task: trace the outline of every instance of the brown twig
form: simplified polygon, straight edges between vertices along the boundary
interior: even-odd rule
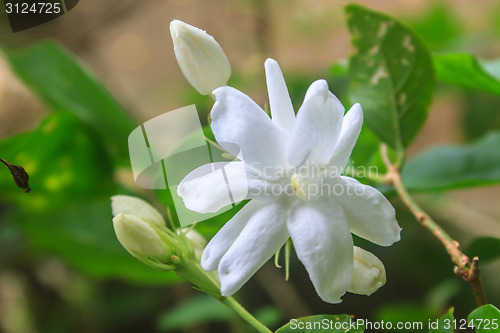
[[[426,228],[442,243],[449,254],[455,266],[454,271],[457,276],[461,277],[464,281],[468,282],[473,293],[478,306],[487,304],[487,302],[480,276],[479,263],[479,258],[475,257],[472,262],[469,259],[462,251],[459,243],[455,240],[430,217],[415,201],[408,192],[401,178],[400,172],[397,166],[392,163],[389,158],[386,145],[382,143],[381,148],[382,157],[387,169],[386,179],[395,187],[398,194],[402,201],[409,209],[420,223]]]

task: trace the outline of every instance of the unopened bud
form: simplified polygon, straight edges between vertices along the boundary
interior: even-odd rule
[[[173,255],[172,249],[168,247],[160,237],[154,228],[146,221],[134,215],[120,213],[113,218],[113,224],[116,235],[119,241],[126,250],[135,257],[142,261],[148,258],[151,258],[161,263],[167,263]]]
[[[192,247],[195,256],[198,261],[202,260],[201,259],[201,256],[205,247],[206,247],[207,243],[206,239],[198,232],[192,228],[181,228],[177,229],[177,231],[178,236],[179,235],[183,234],[187,239]]]
[[[170,31],[173,42],[175,54],[179,65],[184,75],[191,85],[202,95],[211,95],[213,90],[219,87],[226,85],[231,74],[231,70],[229,62],[221,47],[214,38],[202,30],[178,20],[173,20],[170,24]]]
[[[371,295],[386,283],[386,274],[384,265],[374,254],[355,246],[354,249],[354,273],[351,285],[348,291],[352,293],[364,295]]]
[[[112,202],[112,212],[113,216],[117,216],[121,213],[126,214],[133,215],[142,219],[147,222],[152,223],[161,226],[165,226],[165,222],[160,212],[153,207],[145,201],[136,197],[129,196],[125,195],[116,195],[111,198]]]

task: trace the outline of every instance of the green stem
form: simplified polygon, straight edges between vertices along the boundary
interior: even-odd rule
[[[259,332],[266,333],[272,333],[272,331],[264,325],[253,316],[240,304],[232,297],[222,297],[218,299],[222,302],[222,303],[231,308],[241,317],[251,325]]]
[[[264,325],[253,316],[240,304],[232,297],[225,297],[220,295],[220,287],[218,281],[211,276],[210,273],[202,269],[200,265],[186,259],[178,258],[182,261],[177,266],[176,271],[179,276],[193,283],[202,291],[212,296],[227,306],[231,308],[241,317],[251,325],[259,332],[266,333],[271,333],[273,332]]]

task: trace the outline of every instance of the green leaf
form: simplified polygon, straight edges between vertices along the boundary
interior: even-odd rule
[[[471,243],[467,252],[471,257],[479,257],[481,264],[487,262],[495,260],[500,259],[500,239],[492,237],[483,237],[476,239]]]
[[[164,330],[186,329],[195,327],[200,324],[210,322],[223,321],[227,321],[236,317],[236,313],[231,309],[210,296],[206,295],[192,298],[178,305],[172,309],[161,315],[157,324],[158,328]]]
[[[114,188],[113,179],[113,168],[107,152],[103,148],[101,142],[92,130],[72,115],[61,112],[51,114],[43,120],[39,127],[33,131],[8,138],[0,142],[0,150],[4,158],[10,162],[18,165],[22,165],[30,177],[31,192],[26,194],[16,188],[11,176],[8,172],[0,172],[0,196],[18,203],[31,210],[42,210],[52,208],[59,208],[64,205],[97,196],[109,196]]]
[[[475,56],[468,54],[434,54],[433,60],[438,80],[448,83],[493,94],[500,95],[500,81],[485,70]]]
[[[32,214],[24,210],[13,212],[6,220],[19,227],[25,233],[37,252],[41,250],[56,254],[76,269],[98,278],[117,278],[138,283],[157,284],[168,284],[180,279],[172,272],[158,272],[144,265],[130,255],[119,243],[114,233],[109,198],[101,201],[86,202],[53,212],[47,213]]]
[[[454,322],[453,324],[454,317],[453,312],[454,312],[454,308],[450,308],[448,312],[437,320],[437,321],[430,323],[430,325],[437,325],[435,326],[437,327],[431,326],[431,329],[427,332],[432,333],[453,333]]]
[[[473,321],[473,325],[476,327],[476,333],[496,333],[500,332],[500,310],[491,304],[486,304],[474,310],[468,317],[468,322]]]
[[[113,144],[112,149],[122,156],[128,156],[127,139],[129,134],[135,127],[134,123],[111,95],[107,91],[104,86],[83,67],[76,58],[58,45],[51,42],[42,42],[21,50],[11,51],[5,51],[6,57],[18,77],[31,87],[50,108],[56,111],[64,111],[72,113],[98,131],[106,141]]]
[[[500,152],[498,148],[500,145],[500,131],[490,133],[477,142],[467,145],[462,146],[454,145],[447,145],[430,148],[409,161],[405,166],[402,173],[403,179],[409,189],[413,191],[434,191],[494,184],[500,183]]]
[[[495,95],[482,92],[463,89],[461,89],[459,102],[462,120],[460,121],[464,136],[469,141],[477,140],[486,133],[493,130],[500,130],[500,113],[497,106],[500,105],[500,95]]]
[[[350,59],[350,75],[351,83],[350,87],[351,101],[360,103],[363,108],[365,117],[365,123],[379,138],[393,148],[398,149],[408,146],[425,121],[435,84],[435,77],[430,54],[427,48],[420,39],[406,26],[389,16],[365,8],[358,5],[346,5],[347,21],[355,50]]]
[[[293,319],[287,324],[278,329],[276,333],[300,332],[319,333],[323,332],[334,333],[343,333],[345,332],[360,333],[364,332],[364,326],[360,325],[359,326],[355,325],[351,326],[351,323],[357,323],[353,316],[343,314],[341,315],[318,315],[305,317],[297,319]]]

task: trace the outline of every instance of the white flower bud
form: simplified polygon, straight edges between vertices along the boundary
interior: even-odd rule
[[[113,224],[116,235],[123,247],[131,254],[141,260],[145,258],[152,258],[162,263],[168,262],[173,254],[173,252],[162,240],[158,234],[148,222],[134,215],[120,213],[115,217],[113,219]]]
[[[153,207],[145,201],[136,197],[129,196],[125,195],[116,195],[111,198],[112,202],[112,212],[113,216],[117,216],[121,213],[126,214],[133,215],[142,219],[150,223],[154,223],[160,226],[166,226],[165,222],[160,212]]]
[[[351,285],[348,291],[352,293],[364,295],[371,295],[386,283],[386,274],[384,265],[374,254],[355,246],[354,249],[354,273]]]
[[[206,247],[207,243],[206,239],[198,232],[192,228],[180,228],[176,230],[178,235],[184,234],[184,235],[190,242],[192,246],[195,256],[198,260],[201,260],[201,256],[205,247]]]
[[[226,85],[231,74],[231,70],[229,62],[221,47],[214,38],[202,30],[178,20],[173,20],[170,24],[170,30],[173,42],[175,54],[179,65],[184,75],[192,86],[202,95],[211,95],[213,90],[219,87]]]

